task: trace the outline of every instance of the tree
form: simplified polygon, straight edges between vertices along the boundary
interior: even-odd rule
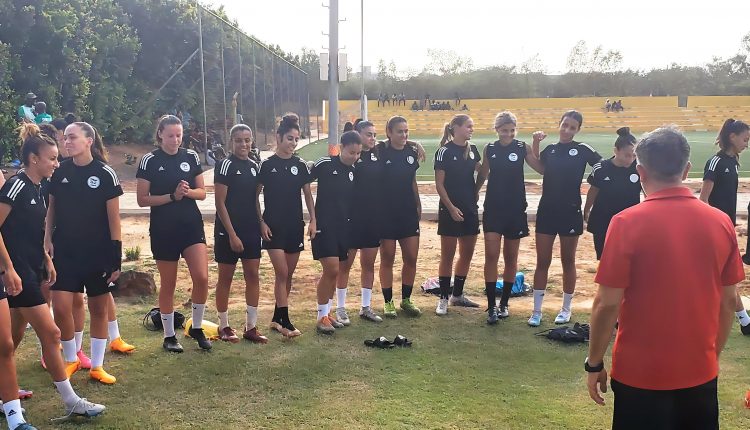
[[[473,62],[470,58],[466,58],[459,55],[454,51],[441,49],[428,49],[427,52],[430,61],[425,68],[426,72],[438,75],[451,75],[473,71]]]

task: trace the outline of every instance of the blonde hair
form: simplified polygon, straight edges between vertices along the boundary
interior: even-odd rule
[[[471,119],[468,115],[463,114],[459,114],[454,116],[450,122],[445,124],[442,138],[440,144],[441,147],[447,143],[452,140],[454,134],[453,129],[456,126],[460,126],[464,125],[467,121]],[[467,143],[463,156],[464,160],[467,160],[470,150],[470,146],[467,141]]]
[[[510,124],[517,125],[517,118],[512,112],[508,111],[504,111],[497,114],[494,120],[494,129],[497,129],[505,125]]]

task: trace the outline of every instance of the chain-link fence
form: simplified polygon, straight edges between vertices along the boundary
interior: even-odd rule
[[[197,47],[159,91],[172,105],[169,110],[182,118],[185,129],[185,144],[203,153],[218,145],[227,149],[229,131],[234,124],[241,123],[249,125],[254,130],[256,146],[262,150],[275,142],[274,130],[280,118],[285,112],[293,112],[299,115],[301,128],[303,136],[309,136],[309,115],[308,76],[303,70],[267,46],[208,9],[199,7],[195,41],[184,41]],[[185,80],[186,76],[198,78]]]

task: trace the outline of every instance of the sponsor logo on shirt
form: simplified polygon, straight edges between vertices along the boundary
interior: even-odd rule
[[[569,155],[572,156],[576,156],[578,154],[578,150],[575,148],[571,148],[569,151]]]
[[[727,167],[725,170],[725,173],[729,173],[729,169]]]
[[[353,172],[349,172],[349,177],[350,181],[353,181],[354,180],[354,176]]]
[[[515,153],[510,153],[508,157],[508,159],[512,162],[516,162],[518,159],[518,155]],[[494,154],[493,157],[494,159]]]
[[[184,172],[188,172],[190,169],[190,165],[186,162],[182,162],[180,165],[180,169]]]
[[[413,156],[409,155],[406,160],[407,160],[408,164],[413,164],[415,160]]]
[[[637,174],[631,174],[629,178],[632,183],[635,183],[639,181],[639,175]]]
[[[274,167],[271,171],[271,173],[276,173],[277,171]]]
[[[569,232],[570,234],[574,234],[575,233],[575,229],[571,229]]]
[[[473,160],[475,157],[474,153],[473,152],[469,152],[469,158]]]
[[[304,244],[302,241],[299,245],[300,250],[301,249],[304,248]]]
[[[334,175],[338,175],[337,171],[335,169],[332,174]]]
[[[454,161],[457,161],[457,157],[455,155],[453,158]]]
[[[88,178],[87,183],[90,188],[94,189],[98,188],[100,184],[100,180],[99,178],[95,176],[92,176]]]
[[[32,198],[31,202],[30,203],[31,205],[35,205],[37,204],[35,200],[35,199]]]
[[[494,159],[496,158],[496,154],[494,154],[490,157]]]
[[[256,176],[257,174],[256,170],[254,169],[256,168],[251,168],[251,172],[253,176]]]
[[[291,173],[296,176],[297,174],[298,176],[299,171],[297,166],[292,166],[290,169]]]
[[[608,176],[604,178],[604,181],[610,181],[610,176],[609,178]]]
[[[164,171],[165,170],[163,166],[160,166],[158,170],[159,171]]]
[[[387,160],[386,163],[387,164],[391,164],[391,160]]]
[[[63,183],[69,183],[69,180],[66,178],[62,178],[64,179],[60,182]]]
[[[241,171],[238,170],[236,173],[236,175],[241,175]]]

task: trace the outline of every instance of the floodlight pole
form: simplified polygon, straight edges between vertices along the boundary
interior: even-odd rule
[[[202,20],[201,16],[202,14],[202,7],[198,1],[196,0],[196,3],[198,11],[199,43],[201,70],[201,82],[202,90],[203,110],[204,142],[204,155],[208,157],[208,139],[207,120],[206,103],[205,80],[204,60],[203,45]]]
[[[338,28],[339,24],[338,13],[338,0],[329,0],[329,42],[329,91],[328,134],[329,154],[334,153],[334,148],[338,141],[338,92],[339,88],[338,63]]]
[[[361,103],[360,112],[361,110],[360,118],[366,121],[368,113],[367,110],[367,101],[365,91],[365,84],[364,61],[364,0],[361,0]]]

